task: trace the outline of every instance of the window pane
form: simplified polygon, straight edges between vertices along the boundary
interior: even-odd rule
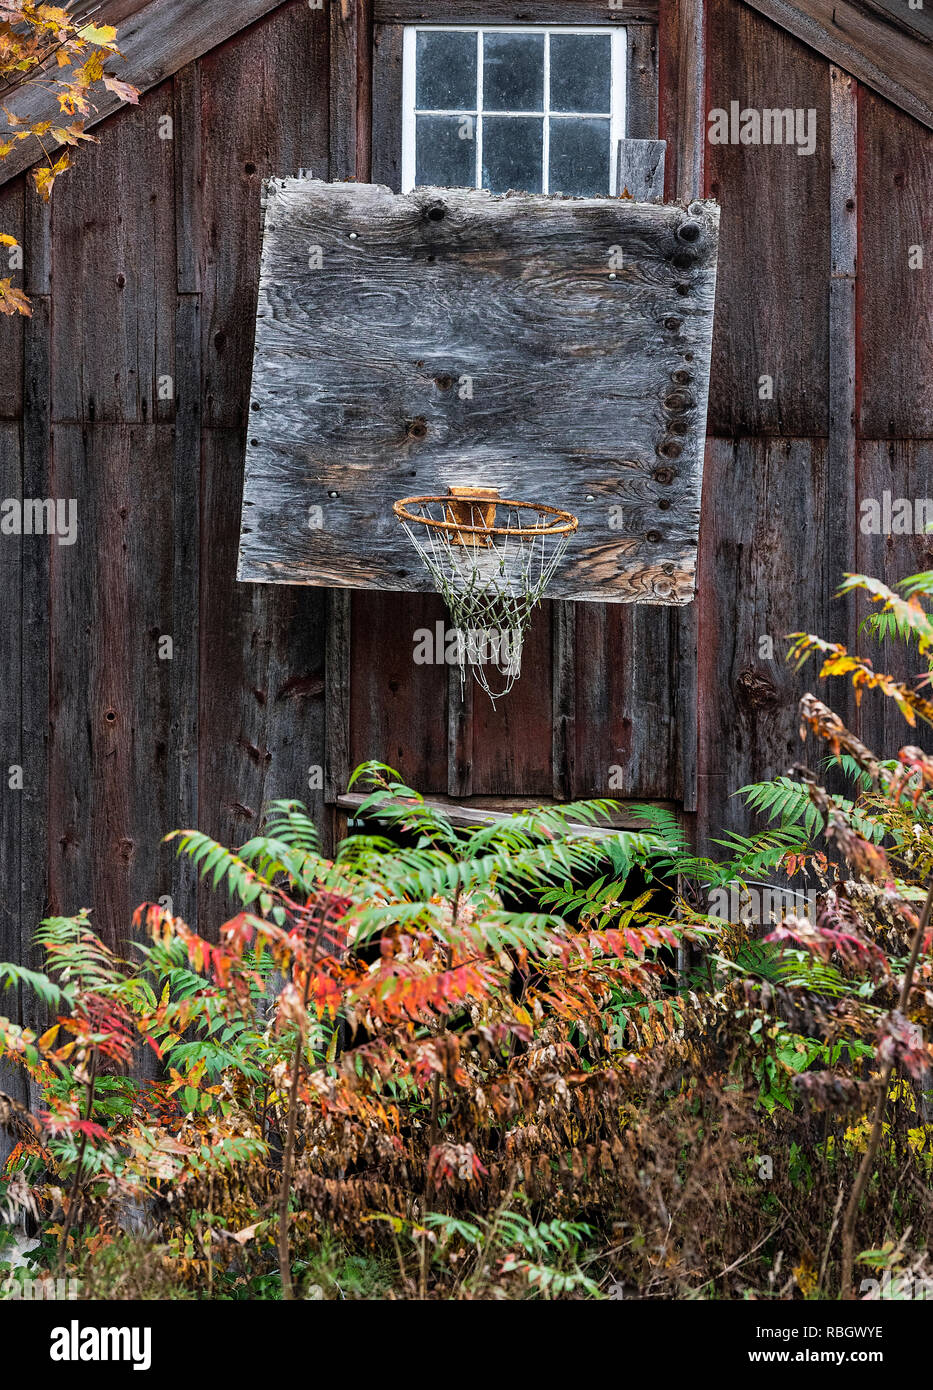
[[[417,59],[416,106],[420,109],[445,110],[475,110],[477,98],[477,41],[474,33],[419,32],[417,36]]]
[[[416,121],[416,186],[476,187],[476,148],[475,135],[476,121],[474,117],[448,116],[417,116]]]
[[[485,109],[502,111],[515,110],[536,111],[543,110],[544,96],[544,35],[500,34],[487,33],[484,37],[484,61],[483,100]]]
[[[539,118],[483,117],[483,186],[492,192],[503,193],[510,189],[534,193],[542,192],[543,121]]]
[[[550,122],[550,191],[580,196],[608,196],[610,189],[610,120],[588,119],[555,119]]]
[[[553,111],[609,113],[611,108],[611,38],[607,35],[565,35],[553,34],[550,43],[550,106]]]

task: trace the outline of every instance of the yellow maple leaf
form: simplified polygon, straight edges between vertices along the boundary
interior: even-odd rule
[[[116,28],[112,26],[98,26],[91,23],[78,29],[79,37],[89,43],[110,49],[114,48],[117,34]]]

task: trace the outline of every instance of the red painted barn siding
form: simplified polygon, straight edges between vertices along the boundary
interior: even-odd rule
[[[77,496],[82,538],[72,552],[30,537],[0,548],[4,605],[0,657],[8,674],[0,716],[6,763],[25,766],[25,791],[0,798],[3,898],[0,914],[0,955],[23,958],[41,912],[91,906],[108,938],[121,939],[136,901],[170,892],[179,911],[195,914],[194,888],[158,839],[185,822],[233,843],[253,833],[269,797],[304,796],[324,818],[321,794],[307,785],[324,762],[327,620],[337,610],[319,589],[238,585],[234,579],[258,263],[260,182],[267,173],[369,174],[367,10],[358,58],[353,23],[294,0],[107,122],[56,190],[51,218],[19,179],[0,193],[3,227],[23,237],[33,319],[0,322],[0,462],[3,496]],[[367,756],[387,759],[428,792],[459,786],[477,795],[606,794],[612,767],[629,795],[681,800],[689,743],[694,627],[698,622],[700,830],[743,820],[735,787],[782,770],[797,753],[794,704],[803,683],[780,661],[780,635],[830,621],[828,537],[839,529],[840,499],[827,471],[829,392],[829,154],[823,137],[813,158],[740,147],[705,149],[706,187],[723,201],[723,234],[697,610],[545,605],[537,616],[520,685],[495,713],[477,691],[449,736],[446,702],[458,692],[445,669],[413,667],[413,631],[443,616],[439,600],[358,593],[351,602],[346,767]],[[933,135],[871,93],[859,93],[858,492],[933,495],[929,375],[930,277],[906,273],[905,244],[929,242],[933,184]],[[814,106],[825,134],[830,65],[734,0],[708,0],[706,102]],[[928,538],[861,538],[853,527],[848,563],[896,577],[929,562]],[[676,63],[666,43],[675,9],[664,0],[660,28],[661,126],[676,165]],[[866,702],[860,726],[889,751],[897,735]],[[175,141],[158,141],[158,118],[173,115]],[[174,637],[174,661],[158,660],[159,636]],[[775,377],[775,401],[759,399],[761,374]],[[777,660],[762,659],[760,637],[776,638]],[[159,400],[159,377],[173,376],[174,398]],[[346,76],[339,90],[328,87],[331,67]]]

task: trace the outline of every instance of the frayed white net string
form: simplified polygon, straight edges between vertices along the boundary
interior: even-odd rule
[[[444,498],[410,500],[410,516],[447,523],[443,526],[426,525],[400,516],[401,524],[446,602],[456,631],[456,651],[463,684],[467,666],[493,703],[509,692],[521,674],[522,651],[532,612],[548,587],[566,549],[570,532],[554,531],[554,514],[497,500],[494,529],[476,536],[453,522]],[[483,526],[481,505],[472,507],[469,526]]]

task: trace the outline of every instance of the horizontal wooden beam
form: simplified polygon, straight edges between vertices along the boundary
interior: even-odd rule
[[[375,0],[375,19],[377,23],[481,24],[486,25],[519,23],[530,24],[603,25],[608,24],[657,23],[658,0],[625,0],[618,6],[610,5],[609,0]]]
[[[193,61],[280,6],[285,0],[204,0],[196,5],[187,0],[155,0],[120,22],[126,14],[126,0],[107,0],[92,13],[95,24],[117,23],[121,56],[105,64],[108,72],[144,92],[157,85]],[[22,120],[32,123],[60,118],[59,105],[53,89],[28,83],[6,100],[6,107]],[[0,164],[0,185],[45,158],[36,140],[22,140]],[[86,128],[96,125],[127,104],[113,94],[98,87],[91,95],[96,110],[84,120]],[[46,150],[53,150],[46,137]]]
[[[752,7],[806,43],[847,72],[929,127],[933,129],[933,46],[921,35],[882,9],[836,0],[744,0]],[[903,14],[909,21],[910,13],[905,4]]]
[[[558,807],[561,803],[543,798],[506,798],[478,797],[458,801],[436,795],[422,803],[430,810],[444,814],[453,826],[464,828],[471,828],[507,821],[517,814],[525,811]],[[648,830],[645,820],[623,804],[618,804],[608,825],[592,826],[582,822],[570,822],[575,830],[601,838],[611,837],[619,830]],[[337,798],[337,806],[351,817],[358,815],[359,810],[370,794],[348,793]],[[660,809],[675,810],[674,804],[670,802],[651,803]],[[394,805],[400,806],[407,803],[399,799]]]

